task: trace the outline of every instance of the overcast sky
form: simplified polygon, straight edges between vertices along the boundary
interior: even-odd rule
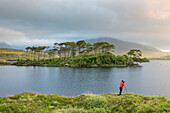
[[[111,37],[127,41],[130,41],[153,46],[163,50],[170,50],[170,0],[0,0],[0,41],[4,41],[10,44],[23,46],[24,45],[31,45],[35,44],[40,45],[50,45],[55,42],[68,41],[72,41],[82,39],[94,38],[101,37]]]

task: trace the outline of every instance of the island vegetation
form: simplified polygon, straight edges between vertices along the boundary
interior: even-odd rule
[[[51,94],[47,95],[43,94],[39,94],[31,92],[23,92],[22,94],[18,94],[13,96],[4,97],[0,97],[0,112],[7,113],[13,112],[16,113],[26,113],[30,112],[45,113],[51,112],[49,113],[148,113],[155,112],[159,113],[166,112],[170,112],[170,100],[168,100],[163,96],[150,96],[140,95],[132,93],[126,93],[121,96],[117,96],[117,94],[115,93],[105,94],[99,95],[87,94],[83,94],[79,96],[75,97],[71,97],[59,96],[56,94]]]
[[[26,47],[28,57],[26,60],[20,59],[15,63],[15,65],[22,66],[60,66],[79,67],[111,67],[115,66],[118,67],[118,66],[122,67],[129,66],[138,65],[137,62],[141,63],[142,62],[148,62],[150,61],[146,58],[140,58],[142,57],[142,53],[140,50],[136,49],[130,50],[127,54],[123,55],[117,55],[117,56],[113,54],[115,46],[112,44],[107,43],[109,42],[98,42],[91,44],[92,43],[87,43],[83,40],[81,40],[77,42],[70,42],[54,43],[53,49],[49,49],[49,46],[29,47],[31,46]],[[48,58],[47,59],[46,54],[48,54]],[[37,58],[34,57],[37,56]]]

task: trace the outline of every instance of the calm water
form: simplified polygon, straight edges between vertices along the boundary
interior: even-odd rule
[[[164,95],[170,100],[170,60],[153,60],[149,63],[142,64],[142,67],[138,67],[116,68],[76,68],[54,67],[28,67],[6,66],[0,66],[0,96],[6,96],[21,93],[24,91],[31,91],[40,93],[51,94],[57,94],[61,96],[76,96],[85,93],[101,94],[106,93],[115,92],[115,93],[119,92],[119,84],[122,79],[124,80],[128,91],[140,94],[151,95]]]

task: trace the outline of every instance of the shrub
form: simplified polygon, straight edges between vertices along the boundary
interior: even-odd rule
[[[75,108],[69,107],[71,108],[65,109],[61,109],[60,112],[63,113],[89,113],[87,111],[82,108],[81,109]],[[57,111],[56,110],[56,112],[57,112]]]
[[[99,96],[91,96],[89,97],[84,100],[85,107],[86,109],[95,108],[104,108],[108,106],[108,100],[107,102],[106,98]]]
[[[106,110],[103,108],[96,108],[94,109],[95,113],[106,113]]]

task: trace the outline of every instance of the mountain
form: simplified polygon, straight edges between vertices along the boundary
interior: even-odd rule
[[[0,48],[11,48],[11,46],[4,42],[0,42]]]
[[[114,54],[119,55],[117,54],[123,55],[121,54],[126,54],[129,50],[134,49],[140,49],[142,51],[143,57],[152,58],[163,58],[168,56],[169,54],[170,56],[170,53],[163,52],[151,46],[145,45],[140,44],[126,41],[123,41],[118,39],[107,37],[101,37],[103,38],[89,39],[85,41],[88,42],[92,43],[99,42],[107,42],[111,44],[114,44],[115,46],[115,50]]]
[[[134,49],[138,49],[142,51],[143,58],[144,57],[146,57],[152,59],[170,59],[170,52],[163,52],[151,46],[145,45],[140,44],[126,41],[121,40],[109,37],[102,37],[100,38],[88,39],[84,41],[92,43],[99,42],[107,42],[111,44],[114,44],[115,46],[114,54],[119,55],[126,54],[129,50]],[[0,42],[0,48],[6,48],[21,49],[21,48],[24,49],[24,47],[21,47],[17,46],[19,47],[12,46],[12,47],[6,43],[4,42]]]

